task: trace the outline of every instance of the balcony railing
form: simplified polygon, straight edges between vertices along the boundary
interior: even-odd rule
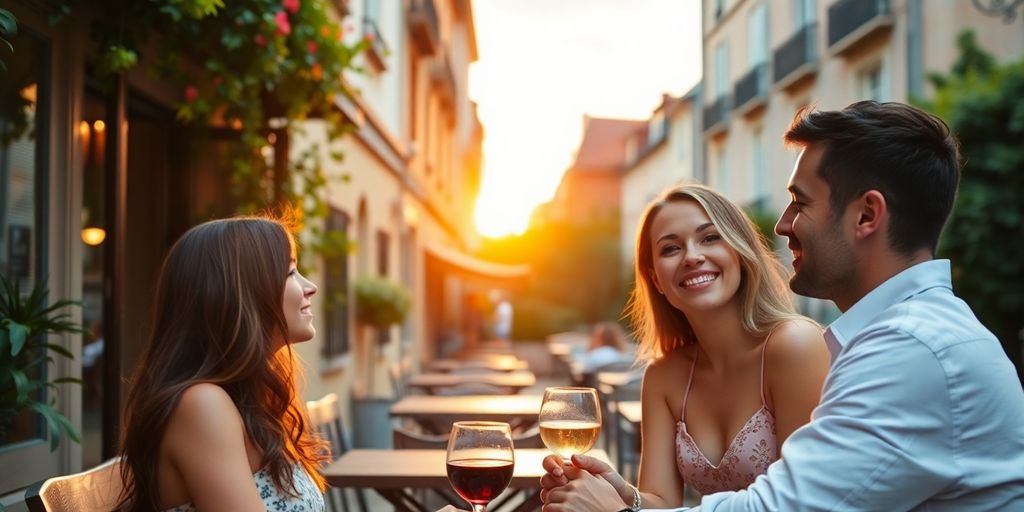
[[[784,43],[774,51],[773,62],[773,82],[780,87],[785,89],[807,77],[817,71],[817,52],[816,48],[817,24],[811,22],[800,29]]]
[[[727,117],[731,107],[731,102],[727,95],[724,95],[703,109],[703,126],[704,130],[707,135],[714,135],[727,129]]]
[[[851,49],[859,42],[878,32],[892,27],[891,9],[889,0],[840,0],[828,8],[828,43],[829,49],[837,54],[843,53]]]
[[[387,69],[384,59],[388,53],[388,48],[375,21],[368,17],[363,19],[363,30],[364,36],[369,42],[366,51],[367,58],[377,71],[383,71]]]
[[[439,36],[439,24],[437,12],[433,0],[413,0],[408,16],[408,26],[413,40],[420,52],[426,55],[432,55],[437,51]]]
[[[734,101],[738,113],[745,115],[764,105],[766,102],[769,91],[769,84],[768,67],[767,63],[762,63],[755,66],[738,81],[734,88]]]

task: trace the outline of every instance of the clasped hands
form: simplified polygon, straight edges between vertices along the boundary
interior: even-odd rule
[[[584,455],[573,455],[571,466],[564,464],[561,458],[551,454],[542,461],[546,473],[541,479],[540,497],[543,502],[542,512],[616,512],[632,504],[634,497],[633,489],[611,466],[597,458]],[[449,505],[437,512],[454,512],[462,510]]]
[[[546,473],[541,479],[541,488],[540,497],[544,504],[542,512],[616,512],[632,504],[634,497],[633,488],[608,464],[596,458],[584,455],[573,455],[571,465],[564,464],[561,458],[551,454],[542,461]]]

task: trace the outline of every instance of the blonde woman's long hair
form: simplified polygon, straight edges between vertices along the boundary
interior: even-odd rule
[[[635,273],[635,285],[625,312],[632,324],[636,338],[639,342],[637,359],[641,362],[650,363],[687,344],[699,342],[685,314],[676,308],[654,286],[654,262],[650,231],[655,217],[666,204],[683,201],[692,201],[701,206],[726,242],[738,253],[741,266],[740,284],[736,294],[739,300],[742,326],[747,333],[756,336],[766,336],[776,325],[787,320],[805,318],[796,313],[784,278],[785,270],[769,248],[767,240],[742,210],[721,194],[703,185],[687,184],[668,189],[658,198],[649,204],[642,217],[637,232],[634,269]]]

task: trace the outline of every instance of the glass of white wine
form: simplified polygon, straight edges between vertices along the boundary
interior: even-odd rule
[[[568,464],[572,455],[585,453],[593,447],[600,433],[601,425],[601,409],[596,389],[583,387],[548,387],[545,391],[539,415],[540,431],[542,440],[549,449],[559,456]]]

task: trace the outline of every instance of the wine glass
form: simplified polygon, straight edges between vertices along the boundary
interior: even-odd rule
[[[503,492],[512,479],[514,467],[514,454],[509,423],[482,421],[461,421],[454,423],[450,435],[447,450],[447,473],[449,481],[455,491],[470,504],[474,512],[485,512],[487,504]]]
[[[593,447],[601,431],[601,411],[596,389],[584,387],[550,387],[545,389],[539,417],[541,438],[545,445],[556,454],[563,458],[566,464],[570,463],[572,455],[585,453]]]

